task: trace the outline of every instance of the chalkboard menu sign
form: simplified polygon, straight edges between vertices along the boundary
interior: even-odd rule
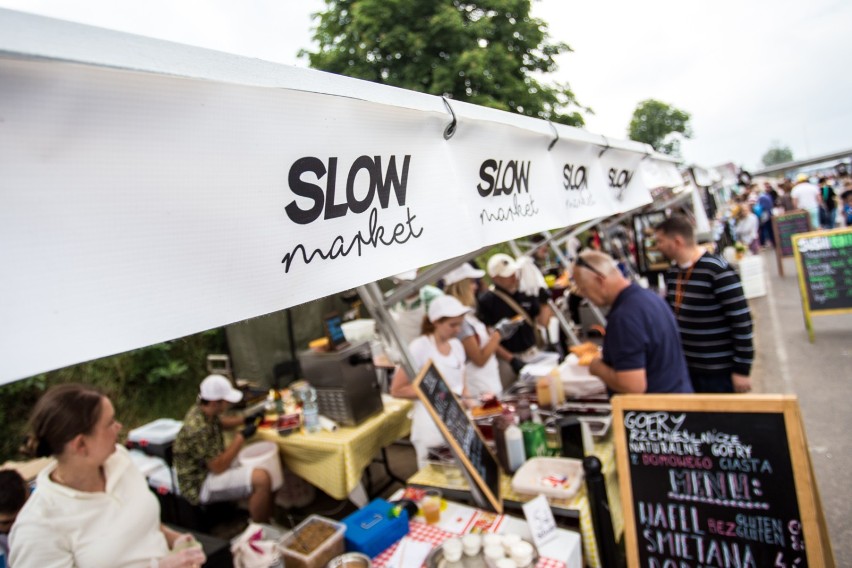
[[[625,515],[625,537],[629,566],[679,568],[683,566],[754,567],[833,566],[832,555],[795,397],[778,395],[635,395],[613,397],[614,426],[618,472]]]
[[[799,279],[806,325],[811,341],[815,338],[810,319],[811,315],[827,315],[845,313],[852,313],[852,228],[843,228],[832,231],[813,232],[796,235],[793,240],[794,252],[799,273]]]
[[[472,481],[484,496],[495,511],[502,512],[502,502],[500,498],[500,469],[497,460],[473,422],[467,415],[459,398],[452,392],[441,374],[430,360],[414,381],[414,386],[418,396],[433,418],[457,457],[464,467]]]
[[[783,268],[781,259],[784,257],[790,257],[794,255],[792,240],[792,235],[811,231],[810,220],[810,215],[807,211],[801,210],[794,210],[781,215],[775,215],[772,219],[776,258],[778,266],[779,274],[783,275]]]

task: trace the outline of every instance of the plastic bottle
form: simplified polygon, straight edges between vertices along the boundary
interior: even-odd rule
[[[539,424],[543,423],[538,405],[533,403],[534,404],[530,404],[530,408],[531,420],[534,423]]]
[[[518,426],[511,424],[505,431],[504,435],[507,449],[507,458],[510,472],[513,473],[524,463],[525,455],[523,436],[522,432]]]
[[[303,418],[303,423],[305,430],[309,433],[313,433],[318,432],[321,428],[319,416],[316,391],[312,386],[303,391],[303,404],[302,408]]]

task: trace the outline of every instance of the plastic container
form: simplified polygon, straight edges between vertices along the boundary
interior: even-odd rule
[[[341,328],[347,341],[351,343],[370,340],[376,335],[376,327],[375,320],[371,319],[358,319],[342,323]]]
[[[277,491],[283,485],[283,475],[278,447],[274,442],[265,441],[251,444],[245,447],[239,452],[238,459],[240,465],[249,466],[254,468],[265,469],[269,474],[271,478],[273,491]]]
[[[287,568],[324,568],[329,561],[345,552],[344,535],[346,531],[346,525],[317,515],[311,515],[290,533],[283,537],[279,543],[279,550],[284,563]],[[310,546],[315,543],[305,541],[310,538],[311,527],[312,523],[319,523],[332,527],[334,531],[308,553],[301,553],[298,549],[288,548],[292,546],[298,547],[300,541]]]
[[[517,493],[534,495],[543,494],[550,497],[564,499],[573,497],[580,489],[583,477],[582,461],[577,459],[539,457],[528,460],[515,474],[512,480],[512,489]]]
[[[391,511],[394,506],[382,499],[375,499],[363,508],[352,513],[342,520],[346,528],[345,538],[346,550],[363,553],[370,557],[376,556],[398,541],[409,532],[408,512],[403,509],[397,517],[391,517]]]
[[[147,454],[159,457],[165,459],[169,459],[168,451],[182,427],[183,422],[178,420],[163,418],[149,423],[128,432],[127,443],[128,448],[138,448]]]

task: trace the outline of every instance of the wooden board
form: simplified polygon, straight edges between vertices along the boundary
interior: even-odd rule
[[[780,275],[784,276],[782,259],[786,257],[790,257],[794,255],[792,244],[792,235],[811,231],[810,219],[810,215],[807,211],[801,210],[796,210],[772,217],[773,239],[778,270]]]
[[[496,512],[502,512],[502,503],[500,495],[500,468],[499,463],[472,420],[468,416],[461,401],[451,390],[435,364],[430,360],[417,376],[413,384],[417,395],[435,421],[446,440],[465,469],[469,477]]]
[[[834,562],[796,398],[788,395],[622,395],[612,398],[617,466],[625,520],[625,543],[629,567],[723,566],[834,567]]]
[[[805,323],[811,343],[815,338],[811,318],[815,315],[831,315],[852,313],[852,228],[843,228],[830,231],[820,231],[798,234],[793,237],[793,245],[797,268]]]

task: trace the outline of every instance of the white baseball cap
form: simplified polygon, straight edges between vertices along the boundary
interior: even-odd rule
[[[446,295],[442,295],[432,300],[428,309],[428,318],[433,323],[445,317],[457,317],[473,311],[470,307],[463,305],[459,300],[452,296]]]
[[[466,262],[458,267],[446,273],[443,278],[445,285],[450,285],[466,279],[476,279],[481,278],[485,275],[485,271],[473,267],[468,263]]]
[[[490,257],[487,264],[488,275],[492,278],[496,276],[503,277],[510,277],[516,274],[519,268],[518,264],[510,255],[499,253]]]
[[[225,400],[232,403],[236,403],[242,400],[243,396],[242,392],[234,388],[225,376],[217,374],[211,374],[204,379],[200,385],[200,398],[207,401],[214,401]]]

